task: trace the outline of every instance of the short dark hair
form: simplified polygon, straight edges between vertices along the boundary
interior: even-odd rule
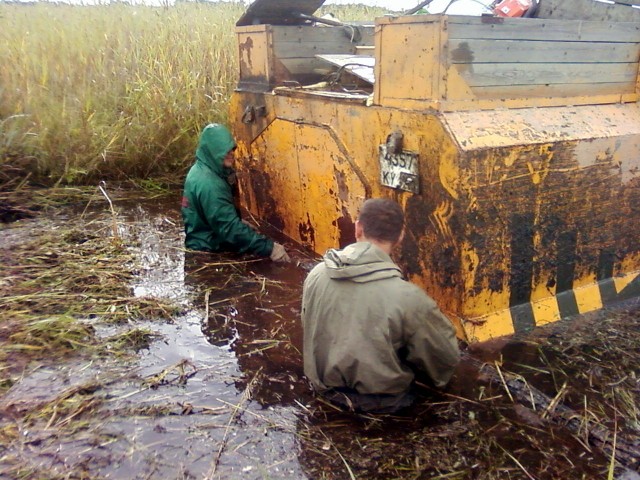
[[[396,243],[400,239],[404,224],[404,215],[402,209],[399,204],[390,199],[383,198],[367,199],[363,205],[358,216],[358,220],[366,237],[373,240]]]

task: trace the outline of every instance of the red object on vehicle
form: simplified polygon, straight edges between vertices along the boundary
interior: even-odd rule
[[[532,4],[532,0],[504,0],[498,3],[494,9],[495,14],[502,17],[521,17],[531,8]]]

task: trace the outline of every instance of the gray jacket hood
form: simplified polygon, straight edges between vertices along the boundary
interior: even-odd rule
[[[386,253],[376,246],[368,242],[357,242],[341,250],[330,249],[324,256],[324,261],[329,277],[333,279],[347,279],[354,282],[363,283],[394,277],[402,277],[402,273],[398,266],[394,264],[390,257]]]

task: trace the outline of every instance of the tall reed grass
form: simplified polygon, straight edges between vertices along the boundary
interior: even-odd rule
[[[44,183],[82,183],[104,178],[145,177],[172,174],[181,177],[183,169],[191,163],[198,133],[207,122],[226,122],[228,101],[237,79],[237,59],[234,26],[246,7],[240,2],[190,3],[164,8],[126,5],[121,3],[95,6],[75,6],[46,3],[28,5],[0,4],[0,154],[1,178],[27,171]],[[363,7],[331,7],[342,19],[371,18],[384,10]]]
[[[200,4],[192,3],[165,9],[117,4],[86,7],[45,4],[0,6],[3,27],[0,31],[0,150],[2,162],[21,167],[27,159],[27,168],[53,181],[75,182],[100,176],[144,176],[179,171],[191,158],[195,147],[194,138],[204,123],[213,121],[225,122],[227,101],[236,81],[236,64],[234,24],[245,8],[239,3]]]

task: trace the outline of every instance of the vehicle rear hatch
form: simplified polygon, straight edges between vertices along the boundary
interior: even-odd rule
[[[245,13],[237,22],[235,26],[243,26],[263,24],[278,25],[299,25],[309,22],[300,15],[311,15],[324,4],[324,0],[257,0],[250,5]]]

